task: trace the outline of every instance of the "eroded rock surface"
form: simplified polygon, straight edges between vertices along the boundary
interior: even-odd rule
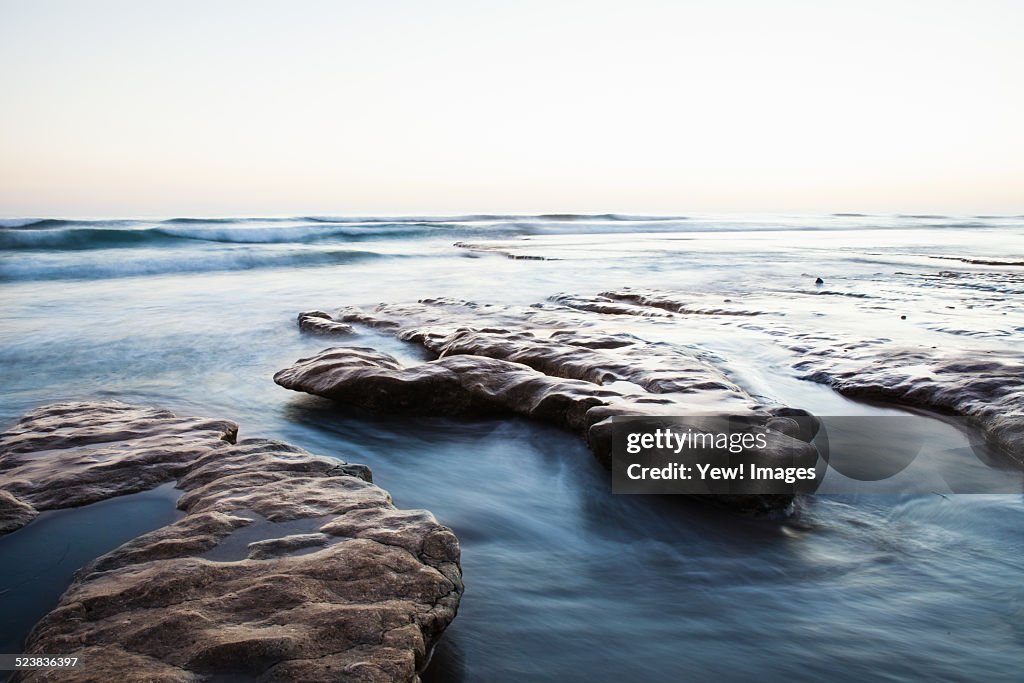
[[[9,492],[0,489],[0,535],[20,528],[34,519],[39,513],[31,505],[19,499]]]
[[[190,681],[221,678],[275,680],[417,681],[434,644],[454,617],[462,591],[458,541],[428,511],[396,509],[387,492],[371,483],[367,468],[312,454],[280,442],[256,439],[235,442],[236,426],[229,422],[176,417],[172,413],[114,403],[78,403],[47,406],[30,413],[0,439],[0,521],[48,508],[76,505],[149,487],[174,478],[184,493],[178,504],[187,514],[179,521],[130,541],[80,570],[57,607],[36,626],[26,645],[27,653],[56,653],[83,657],[87,668],[54,672],[19,672],[19,680],[106,681],[130,675],[135,680]]]
[[[795,354],[793,366],[800,378],[826,384],[844,395],[952,413],[972,419],[987,435],[992,442],[1024,465],[1024,354],[1005,348],[963,348],[955,343],[944,346],[908,343],[846,329],[845,337],[823,330],[794,329],[781,316],[774,318],[765,314],[755,322],[741,323],[744,328],[762,331]],[[606,314],[657,315],[662,311],[693,310],[686,296],[678,293],[623,290],[604,293],[594,297],[556,297],[559,302],[574,308]],[[975,281],[1006,274],[973,273]]]
[[[176,416],[169,411],[107,402],[52,404],[28,413],[16,424],[0,435],[0,489],[36,511],[78,506],[116,496],[145,490],[174,479],[204,454],[235,439],[238,426],[228,421]]]
[[[350,325],[335,321],[329,313],[317,310],[301,312],[297,318],[299,328],[304,332],[326,336],[344,336],[354,334],[356,330]]]
[[[817,341],[811,344],[794,344],[792,348],[800,353],[803,359],[795,365],[805,379],[823,383],[848,396],[886,401],[950,412],[970,418],[984,430],[990,441],[1024,464],[1024,356],[1008,357],[1004,350],[999,356],[903,347],[895,344],[874,344],[862,345],[837,342],[827,345]]]
[[[373,410],[453,415],[500,410],[554,423],[581,433],[599,460],[609,465],[611,452],[611,418],[618,416],[723,414],[742,415],[763,426],[787,407],[761,404],[694,351],[678,345],[652,342],[623,331],[595,329],[587,314],[563,305],[546,304],[527,308],[488,306],[459,300],[431,299],[411,304],[381,305],[372,310],[342,309],[335,318],[392,332],[403,339],[418,342],[438,356],[437,360],[406,366],[387,354],[367,347],[335,347],[301,360],[274,375],[281,386]],[[806,442],[811,436],[772,430],[766,454],[802,452],[814,448]],[[788,506],[793,497],[780,495],[736,500],[720,497],[715,500],[746,509],[779,509]]]

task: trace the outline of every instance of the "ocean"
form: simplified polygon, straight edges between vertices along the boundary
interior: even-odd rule
[[[456,619],[438,647],[425,681],[679,681],[713,670],[720,681],[772,679],[1017,681],[1024,656],[1024,509],[1021,494],[832,495],[807,498],[788,520],[745,519],[682,497],[613,496],[608,475],[575,434],[525,420],[373,417],[342,412],[328,402],[283,390],[270,379],[275,371],[331,345],[374,346],[408,362],[427,358],[421,348],[370,329],[340,340],[303,335],[294,322],[299,311],[447,296],[484,303],[531,305],[562,293],[589,295],[626,286],[683,292],[700,306],[734,301],[764,316],[726,320],[714,315],[690,315],[683,326],[631,320],[628,331],[694,350],[755,397],[830,415],[907,415],[906,408],[852,400],[798,376],[798,355],[774,333],[779,329],[1007,355],[1024,351],[1024,216],[632,216],[608,214],[540,216],[205,218],[108,220],[6,219],[0,222],[0,364],[4,369],[0,421],[7,425],[31,407],[56,400],[108,398],[237,421],[243,437],[275,437],[317,453],[366,464],[400,507],[430,509],[461,541],[466,592]],[[76,567],[141,532],[175,518],[173,488],[51,514],[0,541],[0,613],[19,616],[2,621],[0,652],[16,652],[32,623],[53,607]],[[935,429],[955,444],[968,438],[935,416]]]

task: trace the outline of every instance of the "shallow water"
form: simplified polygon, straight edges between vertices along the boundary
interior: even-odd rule
[[[142,534],[172,523],[184,515],[173,506],[179,492],[169,483],[154,489],[102,501],[79,508],[43,512],[29,525],[0,538],[0,614],[4,615],[0,630],[0,652],[20,653],[25,637],[38,620],[56,606],[60,596],[71,582],[76,571],[93,559]]]
[[[8,423],[30,407],[53,400],[110,397],[239,421],[242,435],[279,438],[318,453],[367,464],[400,506],[430,508],[462,541],[467,594],[431,665],[431,680],[673,681],[712,674],[723,680],[777,679],[902,680],[961,678],[1014,681],[1024,657],[1023,506],[1020,494],[817,497],[806,501],[798,516],[783,524],[739,519],[679,498],[610,495],[609,477],[574,434],[520,420],[377,419],[347,414],[324,401],[282,390],[270,380],[275,370],[332,344],[372,345],[409,360],[424,357],[420,349],[371,332],[340,342],[299,335],[293,320],[299,310],[443,296],[528,305],[562,291],[589,294],[624,285],[678,288],[705,302],[733,298],[790,327],[980,349],[1020,351],[1024,319],[1015,301],[1024,289],[1023,268],[949,260],[1023,261],[1024,219],[832,216],[817,218],[699,218],[636,222],[607,216],[562,220],[497,217],[436,221],[291,219],[241,222],[11,223],[0,231],[0,361],[6,373],[0,420]],[[630,324],[633,332],[698,349],[754,394],[825,415],[892,414],[892,409],[853,402],[793,376],[794,357],[752,319],[727,325],[698,316],[684,329],[645,319]],[[25,599],[42,615],[71,577],[39,577],[40,597]],[[113,527],[116,516],[93,506],[65,513],[70,520],[98,509]],[[41,533],[43,519],[13,536]],[[551,259],[512,260],[497,251]]]

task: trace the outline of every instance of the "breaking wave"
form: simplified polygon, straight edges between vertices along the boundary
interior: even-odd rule
[[[843,213],[812,219],[800,217],[753,218],[643,216],[619,214],[471,215],[436,217],[347,217],[309,216],[285,218],[215,218],[181,217],[162,220],[78,220],[51,218],[0,219],[0,250],[52,250],[73,251],[135,247],[187,246],[191,242],[246,244],[301,244],[323,242],[355,242],[373,240],[431,238],[505,238],[518,236],[663,232],[675,233],[784,231],[789,230],[845,230],[859,228],[979,228],[1005,226],[1007,221],[1019,222],[1019,217],[952,217],[929,215],[869,216],[865,214]]]
[[[195,253],[184,251],[156,252],[149,250],[130,252],[127,258],[80,261],[70,261],[60,258],[44,259],[5,259],[0,262],[0,281],[105,279],[123,277],[249,270],[265,268],[313,267],[352,264],[369,260],[405,257],[368,251],[340,250],[272,251],[234,249]]]

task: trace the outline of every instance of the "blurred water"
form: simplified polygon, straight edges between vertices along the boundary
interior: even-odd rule
[[[20,653],[25,636],[39,619],[53,608],[78,569],[96,557],[142,534],[174,522],[184,515],[173,506],[180,493],[169,483],[151,490],[110,499],[80,508],[43,512],[28,526],[0,538],[0,611],[4,616],[0,632],[0,653]]]
[[[109,397],[238,421],[242,435],[280,438],[315,452],[369,465],[400,506],[429,508],[460,536],[467,589],[459,615],[438,649],[429,676],[433,681],[678,681],[711,676],[724,680],[900,680],[945,679],[1017,680],[1024,655],[1024,507],[1020,496],[818,497],[788,523],[738,519],[686,500],[610,495],[609,477],[574,434],[520,420],[379,419],[347,414],[325,401],[285,391],[271,381],[274,370],[337,342],[298,334],[293,317],[300,310],[441,296],[529,305],[562,291],[587,294],[625,285],[674,288],[716,301],[729,297],[771,311],[789,326],[969,348],[1019,350],[1024,322],[1016,302],[1024,285],[1013,267],[955,260],[1024,261],[1024,220],[1012,219],[831,216],[630,221],[620,217],[463,217],[438,221],[299,219],[207,223],[142,221],[83,225],[7,223],[0,231],[0,360],[5,376],[0,418],[6,424],[31,407],[53,400]],[[891,414],[888,408],[855,403],[792,376],[793,357],[761,329],[695,319],[683,329],[637,320],[632,330],[704,351],[752,393],[825,414]],[[376,346],[406,359],[423,358],[421,350],[373,332],[340,343]],[[143,237],[73,232],[95,230],[148,232]],[[812,283],[819,274],[836,296],[820,296]],[[512,260],[502,253],[541,256],[549,260]],[[61,580],[40,577],[52,597]],[[43,534],[41,521],[17,534]]]

